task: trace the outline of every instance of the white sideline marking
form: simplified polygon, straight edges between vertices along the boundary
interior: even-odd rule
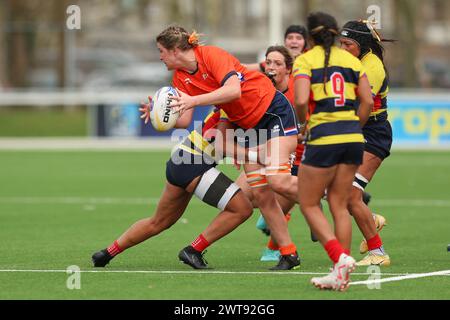
[[[450,276],[450,270],[443,270],[445,271],[440,271],[429,273],[420,273],[404,275],[393,277],[381,279],[368,280],[364,281],[350,282],[350,285],[367,285],[383,283],[387,282],[400,281],[409,279],[413,279],[429,277],[438,276]]]
[[[237,275],[241,274],[248,275],[326,275],[329,273],[310,272],[288,271],[290,272],[269,271],[265,272],[237,271],[214,271],[210,270],[186,271],[155,270],[80,270],[80,273],[125,273],[148,274],[226,274]],[[67,273],[67,270],[57,270],[21,269],[4,269],[0,270],[0,274],[1,272],[8,273]],[[387,275],[404,276],[407,274],[401,273],[383,273],[379,274],[375,273],[352,273],[352,275],[370,276],[377,275]]]
[[[0,197],[0,203],[15,204],[78,204],[97,204],[115,205],[119,204],[134,205],[140,205],[157,204],[160,198],[124,198],[102,197]]]
[[[158,138],[138,138],[134,139],[124,138],[0,138],[0,150],[11,151],[54,151],[105,151],[142,151],[146,152],[159,151],[166,151],[169,157],[169,151],[177,144],[170,137]]]
[[[102,197],[0,197],[0,204],[72,204],[76,205],[81,204],[116,205],[120,204],[131,205],[142,205],[157,204],[160,199],[151,197],[147,198]],[[372,203],[376,206],[403,207],[450,207],[450,200],[440,199],[374,199]],[[202,203],[199,201],[194,201],[194,203],[198,204]]]
[[[374,199],[373,203],[377,206],[388,206],[409,207],[450,207],[450,200],[432,199]]]

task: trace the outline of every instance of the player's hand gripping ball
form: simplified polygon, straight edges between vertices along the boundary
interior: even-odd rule
[[[158,90],[153,97],[153,99],[149,97],[149,104],[141,104],[141,108],[139,110],[143,113],[141,116],[144,120],[146,124],[150,120],[154,128],[158,131],[166,131],[172,129],[175,125],[179,117],[179,112],[174,112],[171,106],[172,101],[174,96],[179,96],[175,88],[167,86],[169,87],[163,87]]]

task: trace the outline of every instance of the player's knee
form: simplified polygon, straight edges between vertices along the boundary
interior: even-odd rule
[[[358,204],[359,204],[360,201],[362,201],[361,190],[357,188],[353,187],[350,194],[348,202],[349,204],[349,206],[354,206]]]
[[[253,189],[253,192],[254,198],[258,207],[264,207],[273,200],[273,193],[271,189],[266,187],[262,188],[259,188]]]
[[[333,217],[340,216],[348,215],[349,213],[348,207],[349,203],[349,201],[342,200],[340,201],[329,201],[329,208],[332,213],[333,211]]]
[[[285,195],[291,192],[292,190],[292,186],[290,186],[285,180],[283,183],[283,177],[277,177],[277,179],[271,179],[270,178],[269,183],[272,189],[273,190],[277,193],[281,195]]]
[[[353,216],[353,212],[357,212],[364,204],[362,196],[362,191],[358,188],[354,187],[353,189],[352,187],[352,191],[348,200],[348,208],[350,211]]]
[[[248,200],[242,192],[239,192],[230,202],[225,209],[236,214],[240,216],[242,220],[246,220],[252,215],[253,211],[253,207],[252,203]]]
[[[172,223],[168,217],[160,216],[155,216],[153,217],[148,219],[146,224],[145,222],[145,226],[147,233],[155,234],[155,235],[160,233],[165,230],[169,229],[174,223]]]
[[[289,180],[285,178],[291,176],[291,167],[290,163],[286,163],[276,166],[266,167],[266,173],[267,179],[269,184],[274,191],[279,194],[284,194],[288,193],[292,190],[293,186],[289,185],[291,184],[286,182]]]
[[[320,208],[319,204],[310,203],[304,202],[300,202],[299,204],[300,210],[304,215],[309,212],[318,208]]]

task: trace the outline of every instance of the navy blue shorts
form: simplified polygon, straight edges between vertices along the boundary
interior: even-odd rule
[[[362,129],[365,141],[365,151],[373,154],[383,160],[388,157],[389,157],[393,139],[392,128],[389,121],[385,120],[381,121],[377,121],[369,120],[366,124]]]
[[[343,143],[345,144],[321,145],[306,145],[302,160],[302,164],[318,167],[326,168],[341,164],[350,164],[361,165],[363,161],[364,143]]]
[[[293,165],[291,169],[291,175],[294,176],[298,176],[298,174],[299,166],[297,165]]]
[[[206,172],[212,168],[216,167],[217,163],[211,163],[211,161],[205,161],[204,157],[198,155],[194,155],[181,149],[177,149],[166,164],[166,178],[168,182],[185,190],[191,182],[196,178],[203,175]],[[181,159],[186,161],[180,161]]]
[[[255,127],[247,130],[238,127],[235,132],[236,140],[240,145],[247,148],[256,146],[265,143],[274,137],[297,135],[298,133],[298,123],[295,111],[289,101],[281,92],[277,91],[273,100],[269,107],[261,119]]]

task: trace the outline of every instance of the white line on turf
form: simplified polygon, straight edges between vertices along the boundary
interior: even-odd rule
[[[160,198],[140,198],[108,197],[0,197],[0,203],[13,204],[77,204],[75,205],[82,204],[111,205],[123,204],[128,205],[140,205],[157,204]]]
[[[450,270],[442,270],[444,271],[440,271],[428,273],[420,273],[404,275],[393,277],[380,279],[376,279],[363,281],[351,282],[350,285],[370,285],[388,282],[401,281],[403,280],[414,279],[429,277],[440,276],[450,276]]]
[[[111,197],[0,197],[0,204],[56,204],[79,205],[117,205],[121,204],[126,205],[142,205],[157,204],[160,198],[141,198]],[[442,199],[374,199],[373,203],[375,206],[402,207],[450,207],[450,200]],[[194,204],[201,204],[201,201],[193,201]]]
[[[196,274],[194,275],[203,274],[218,274],[241,275],[326,275],[329,273],[313,272],[302,272],[298,271],[280,272],[262,272],[240,271],[222,271],[204,270],[194,271],[172,270],[174,271],[166,270],[80,270],[80,273],[104,273],[145,274]],[[66,273],[68,270],[60,270],[56,269],[52,270],[26,269],[2,269],[0,273]],[[400,273],[351,273],[355,276],[372,276],[376,275],[385,276],[405,276],[412,275],[416,277],[417,273],[410,274]]]
[[[450,207],[450,200],[434,199],[374,199],[373,203],[377,206],[403,207]]]

